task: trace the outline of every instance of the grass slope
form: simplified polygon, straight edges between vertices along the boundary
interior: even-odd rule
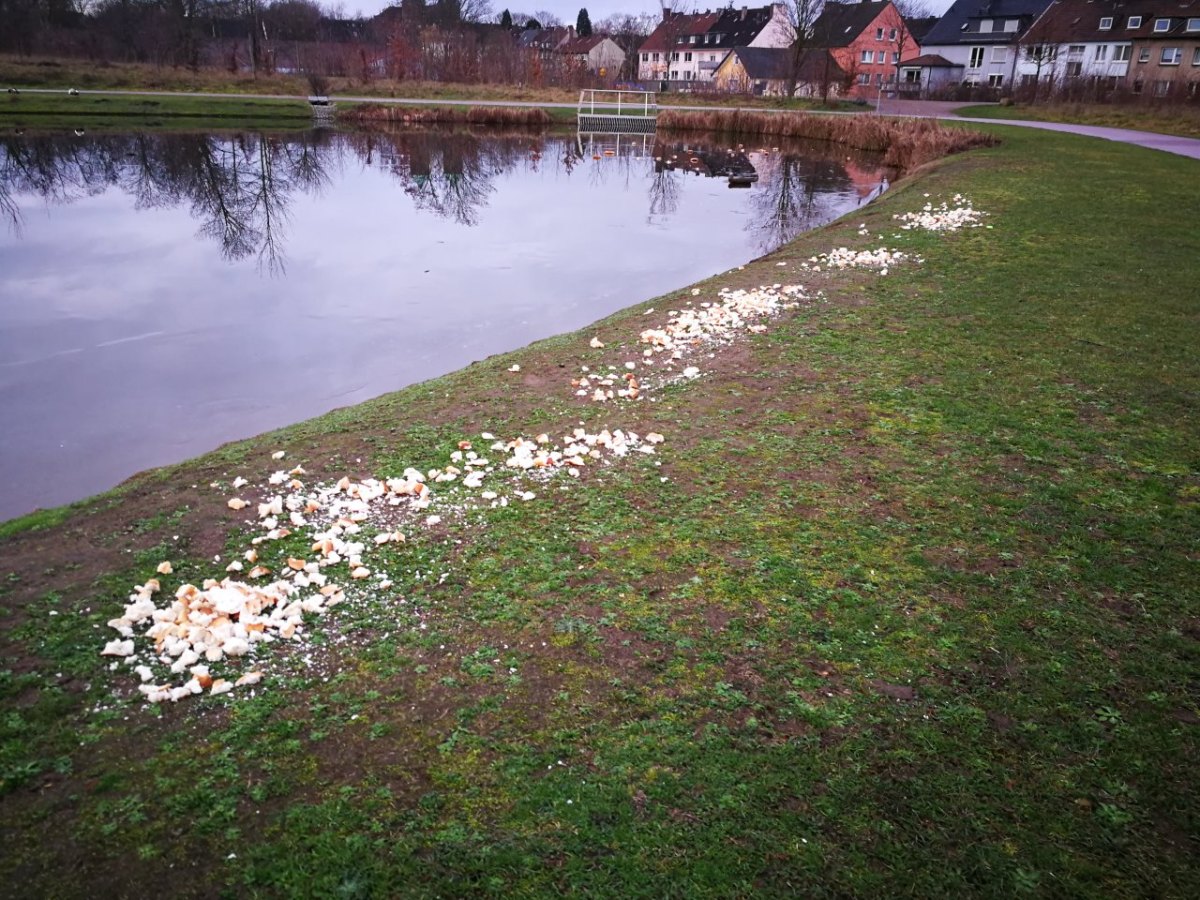
[[[3,777],[1,893],[63,896],[171,894],[270,896],[747,896],[1189,896],[1200,877],[1193,845],[1197,831],[1200,437],[1195,427],[1200,231],[1187,211],[1200,205],[1194,161],[1106,142],[1004,129],[1004,144],[932,165],[856,215],[701,288],[807,280],[827,294],[703,364],[707,375],[624,412],[575,400],[565,381],[576,368],[637,354],[644,307],[413,388],[142,477],[66,518],[3,539],[6,579],[0,601],[0,773]],[[208,576],[246,539],[211,480],[265,476],[278,446],[318,477],[381,474],[435,464],[465,435],[561,432],[580,421],[664,432],[658,457],[631,460],[435,536],[413,536],[392,562],[399,597],[343,610],[293,674],[254,696],[147,709],[108,697],[114,679],[97,653],[129,589],[169,556],[177,567],[163,587]],[[946,236],[907,232],[886,242],[926,257],[887,276],[801,273],[798,262],[835,246],[879,246],[856,228],[892,235],[891,215],[964,192],[995,226]],[[692,298],[683,291],[647,305],[660,310]]]

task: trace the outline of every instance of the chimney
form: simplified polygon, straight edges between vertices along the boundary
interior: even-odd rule
[[[660,0],[662,11],[662,21],[665,22],[669,20],[672,12],[670,0]]]
[[[746,17],[748,8],[746,6],[742,6],[740,13],[740,19],[744,21]]]

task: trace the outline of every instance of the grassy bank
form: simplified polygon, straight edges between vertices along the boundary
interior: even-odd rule
[[[1121,128],[1200,138],[1200,110],[1180,106],[1124,106],[1101,104],[1064,103],[1037,105],[1022,104],[1005,107],[994,105],[965,107],[956,111],[958,115],[976,118],[1046,121]]]
[[[908,171],[948,155],[991,144],[996,140],[992,136],[964,128],[946,127],[935,120],[923,119],[886,120],[869,116],[832,116],[801,113],[783,113],[767,115],[757,112],[731,111],[682,111],[666,110],[658,117],[658,126],[665,130],[695,131],[760,138],[788,138],[817,140],[845,145],[852,148],[881,154],[885,165]]]
[[[401,124],[409,125],[432,124],[472,124],[502,127],[545,127],[556,122],[575,122],[575,110],[492,106],[464,107],[412,106],[371,104],[358,104],[338,112],[338,122],[359,127],[368,127]]]
[[[1200,633],[1196,570],[1200,520],[1197,327],[1200,232],[1186,211],[1200,204],[1194,161],[1108,142],[1004,129],[1004,143],[933,163],[864,210],[741,269],[633,308],[586,329],[478,363],[448,376],[142,477],[80,510],[8,528],[0,602],[1,894],[139,896],[161,886],[175,895],[510,896],[1189,896],[1200,877],[1196,859]],[[464,439],[491,456],[484,434],[559,437],[578,425],[663,433],[656,452],[583,466],[580,476],[518,483],[533,499],[430,507],[370,559],[393,583],[308,624],[314,638],[295,653],[263,654],[271,674],[259,690],[148,708],[130,698],[139,679],[98,655],[133,586],[156,576],[169,596],[182,582],[222,576],[262,529],[244,524],[272,471],[302,463],[306,484],[444,466]],[[697,379],[675,378],[625,406],[580,399],[569,379],[644,360],[639,334],[688,304],[717,301],[717,289],[800,283],[808,295],[760,332],[697,354]],[[947,234],[900,230],[892,216],[965,193],[992,226]],[[924,259],[894,264],[887,275],[809,261],[832,248],[884,245]],[[298,534],[255,546],[270,567],[311,551]],[[238,493],[252,504],[238,513],[226,505]]]
[[[311,108],[306,101],[235,98],[147,97],[83,94],[76,95],[21,92],[16,94],[0,93],[0,129],[51,128],[129,129],[131,122],[146,128],[182,123],[187,128],[260,126],[265,127],[310,127],[313,119]]]

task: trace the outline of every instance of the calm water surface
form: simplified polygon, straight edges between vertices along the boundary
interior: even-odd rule
[[[83,135],[0,136],[0,519],[86,497],[146,468],[178,461],[222,444],[385,393],[544,337],[582,326],[616,310],[737,265],[867,201],[887,175],[875,160],[822,145],[744,148],[697,139],[559,137],[535,134],[493,136],[427,131],[368,136],[324,131],[299,134]]]

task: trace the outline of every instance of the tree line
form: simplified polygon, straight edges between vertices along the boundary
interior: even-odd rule
[[[587,73],[547,54],[525,53],[517,36],[524,29],[563,26],[560,18],[547,10],[493,12],[488,0],[403,0],[371,18],[347,16],[341,3],[324,5],[314,0],[0,0],[0,52],[86,59],[95,62],[126,62],[194,69],[215,68],[254,74],[276,72],[361,79],[386,78],[534,84],[538,82],[572,84],[587,80]],[[574,24],[579,35],[599,33],[611,35],[633,61],[635,48],[654,26],[654,17],[618,14],[593,25],[586,9],[581,8]]]

